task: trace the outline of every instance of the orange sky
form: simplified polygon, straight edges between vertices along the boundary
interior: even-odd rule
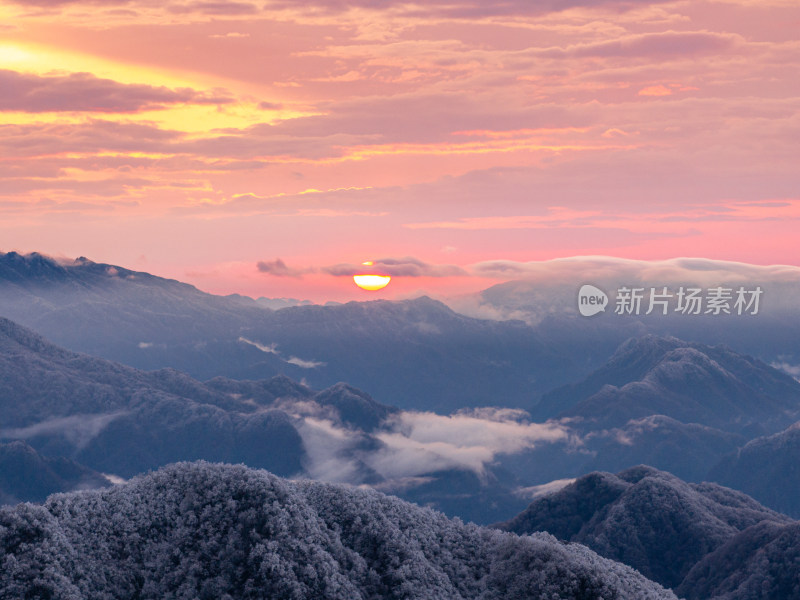
[[[85,257],[189,281],[210,292],[339,300],[478,290],[498,280],[479,277],[471,266],[486,260],[529,261],[576,255],[607,255],[640,259],[699,256],[764,264],[799,264],[796,239],[800,214],[800,5],[795,0],[631,1],[574,0],[436,1],[420,4],[334,0],[247,2],[124,0],[36,0],[0,5],[0,251],[38,251],[58,256]],[[381,259],[395,278],[385,290],[371,294],[354,288],[350,266]]]

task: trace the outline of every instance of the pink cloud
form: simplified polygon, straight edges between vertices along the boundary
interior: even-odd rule
[[[111,151],[132,152],[160,152],[168,149],[168,144],[182,136],[179,132],[165,130],[153,125],[145,124],[118,122],[107,120],[92,120],[75,124],[63,123],[42,123],[11,125],[0,125],[0,148],[10,156],[23,157],[36,157],[69,152],[71,153]]]
[[[545,0],[537,2],[531,2],[523,0],[505,0],[501,2],[482,2],[478,0],[435,0],[421,4],[412,4],[399,0],[395,2],[383,3],[382,8],[396,7],[404,10],[407,15],[418,17],[445,17],[461,19],[476,19],[489,16],[520,16],[537,15],[565,10],[576,7],[608,6],[623,10],[643,5],[657,4],[662,0]],[[323,8],[333,13],[345,11],[350,8],[371,8],[375,6],[368,0],[314,0],[308,3],[289,0],[278,0],[271,3],[270,7],[293,8],[310,5]]]
[[[266,276],[254,266],[261,260],[272,274],[304,272],[305,265],[354,267],[366,258],[411,256],[425,266],[405,263],[385,295],[476,285],[468,275],[434,277],[431,270],[497,259],[525,261],[579,253],[661,258],[683,253],[768,262],[794,261],[800,127],[796,29],[800,8],[741,1],[731,10],[706,0],[691,3],[570,1],[480,3],[475,0],[422,3],[314,2],[62,2],[30,2],[4,34],[23,53],[64,51],[73,72],[105,68],[92,74],[35,76],[5,71],[5,108],[16,112],[0,128],[0,184],[4,214],[0,227],[3,244],[131,263],[146,250],[153,269],[183,279],[186,272],[209,274],[198,282],[215,290],[323,298],[361,297],[350,281],[319,271],[296,277]],[[138,86],[114,82],[114,65],[130,79],[140,77]],[[214,239],[213,248],[197,248],[196,239]],[[160,106],[169,112],[136,114]],[[104,201],[112,208],[96,218]]]
[[[245,2],[238,2],[230,1],[228,2],[190,2],[185,4],[171,3],[166,5],[167,11],[178,14],[187,13],[196,13],[219,16],[230,16],[253,15],[259,13],[260,9],[256,4]]]
[[[146,85],[122,84],[109,79],[101,79],[89,73],[74,73],[67,75],[40,76],[32,74],[25,74],[9,70],[0,70],[0,86],[3,90],[0,100],[0,111],[46,112],[51,111],[62,111],[122,113],[165,108],[166,105],[178,103],[195,104],[225,104],[232,101],[230,97],[203,93],[185,88],[174,90]]]
[[[553,48],[534,52],[537,54],[550,57],[607,57],[624,56],[642,58],[650,58],[695,55],[718,52],[726,50],[743,41],[740,36],[725,33],[667,31],[625,36],[618,39],[572,45],[562,48]]]
[[[21,178],[17,179],[6,178],[3,182],[0,198],[26,194],[30,192],[48,193],[55,192],[67,192],[81,196],[93,196],[106,197],[127,196],[133,190],[144,188],[154,185],[153,181],[141,178],[121,177],[111,177],[87,181],[73,180],[68,178],[52,179]]]
[[[538,2],[528,2],[524,0],[506,0],[502,2],[481,2],[477,0],[434,0],[421,5],[398,0],[394,2],[384,2],[380,7],[384,9],[399,8],[405,16],[425,17],[445,17],[463,19],[474,19],[490,16],[531,16],[566,10],[577,7],[609,7],[616,10],[626,10],[663,2],[668,0],[546,0]],[[227,2],[195,1],[187,2],[171,1],[165,6],[168,11],[178,14],[193,12],[201,14],[233,16],[257,14],[260,6],[247,2]],[[266,5],[266,9],[272,10],[313,8],[328,14],[337,14],[353,8],[374,8],[374,4],[366,0],[313,0],[309,2],[294,0],[274,0]],[[17,3],[46,8],[53,8],[73,5],[138,7],[147,4],[140,0],[28,0],[13,0]]]
[[[643,88],[639,90],[638,95],[643,96],[668,96],[673,93],[671,89],[663,85],[658,85],[650,86]]]
[[[13,3],[29,6],[41,7],[45,8],[60,7],[72,4],[85,4],[91,6],[123,6],[135,4],[135,0],[48,0],[11,0],[15,2]]]
[[[453,132],[473,130],[514,130],[523,122],[528,128],[569,126],[574,127],[584,126],[594,121],[595,111],[583,107],[568,108],[550,103],[531,105],[516,102],[507,104],[501,112],[487,102],[492,94],[478,94],[472,97],[454,93],[415,93],[382,98],[368,98],[339,102],[326,106],[326,115],[305,117],[283,122],[273,128],[275,132],[298,136],[347,134],[373,137],[373,142],[424,142],[449,140]]]

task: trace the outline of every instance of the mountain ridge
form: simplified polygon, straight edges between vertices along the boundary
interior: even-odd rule
[[[642,465],[615,474],[598,472],[586,475],[557,491],[537,499],[524,511],[509,521],[496,525],[502,529],[520,534],[546,530],[562,540],[583,543],[602,555],[632,566],[648,577],[683,594],[690,588],[685,582],[696,565],[749,528],[768,522],[781,526],[797,524],[793,519],[763,506],[743,493],[711,483],[689,484],[668,473]]]
[[[545,395],[533,410],[535,415],[542,417],[581,417],[608,426],[620,426],[631,420],[659,414],[687,423],[697,423],[733,433],[742,433],[751,437],[782,429],[800,417],[800,382],[755,358],[736,353],[726,346],[711,346],[670,338],[646,335],[625,341],[605,365],[577,383],[559,388]]]
[[[523,322],[482,320],[458,314],[441,302],[425,297],[411,300],[356,302],[333,306],[291,306],[274,311],[255,300],[238,296],[213,296],[184,283],[88,260],[62,264],[39,254],[0,253],[0,313],[42,334],[62,346],[147,370],[172,367],[203,381],[221,376],[237,379],[263,379],[282,374],[322,389],[343,380],[400,407],[449,412],[462,407],[488,405],[497,391],[503,394],[509,405],[523,407],[548,388],[569,380],[575,367],[570,358],[551,349]]]
[[[786,513],[796,518],[800,518],[800,500],[796,491],[800,488],[800,469],[796,460],[800,452],[800,421],[780,432],[752,440],[735,451],[720,459],[718,463],[711,468],[708,474],[710,480],[739,489],[755,498],[767,506]]]
[[[41,502],[54,493],[111,486],[111,481],[104,476],[64,457],[57,458],[43,457],[27,444],[20,440],[7,443],[0,443],[0,505],[17,503],[23,501]]]
[[[263,471],[204,463],[173,465],[108,491],[55,495],[42,506],[22,505],[14,509],[0,509],[0,563],[8,566],[0,574],[0,596],[15,597],[38,595],[62,599],[113,594],[126,597],[250,598],[254,597],[342,599],[393,598],[425,598],[482,599],[559,597],[580,600],[609,596],[625,600],[675,599],[674,595],[627,567],[602,558],[580,545],[562,545],[546,534],[523,537],[464,524],[432,511],[372,491],[320,483],[283,480]]]
[[[99,358],[62,349],[29,330],[0,317],[0,441],[23,440],[45,458],[65,458],[93,470],[124,478],[177,461],[204,459],[217,462],[242,463],[288,477],[303,474],[323,479],[384,487],[406,497],[417,497],[452,514],[485,523],[518,512],[525,503],[512,492],[519,484],[487,455],[478,463],[460,458],[462,451],[447,438],[413,439],[421,416],[379,402],[365,392],[341,381],[319,392],[281,375],[260,382],[217,377],[204,384],[172,368],[146,372]],[[481,422],[476,416],[471,422],[486,430],[495,426],[490,416]],[[437,417],[447,426],[469,427],[448,417]],[[481,468],[482,477],[473,476],[472,471]]]

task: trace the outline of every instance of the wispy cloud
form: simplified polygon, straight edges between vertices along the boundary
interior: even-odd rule
[[[579,210],[561,206],[546,207],[541,215],[523,215],[468,217],[455,220],[408,223],[403,226],[409,229],[501,230],[526,229],[594,229],[600,228],[643,231],[653,234],[679,232],[679,225],[685,232],[688,225],[707,222],[772,220],[783,217],[800,218],[800,202],[793,200],[780,202],[768,201],[758,203],[742,202],[728,202],[688,207],[682,210],[656,211],[644,211],[636,213],[623,212],[605,209]]]
[[[43,76],[0,69],[0,86],[3,90],[0,100],[0,111],[46,112],[61,111],[70,111],[100,113],[124,113],[164,108],[168,105],[178,103],[219,105],[233,102],[230,96],[195,91],[187,88],[175,89],[139,84],[124,84],[108,79],[103,79],[88,73],[73,73],[66,75],[53,75]]]
[[[477,0],[438,0],[418,5],[396,0],[383,4],[384,8],[389,9],[393,8],[400,11],[400,15],[405,15],[429,18],[442,17],[461,19],[479,19],[485,17],[506,17],[539,15],[580,7],[608,6],[620,10],[629,9],[636,6],[656,4],[664,0],[547,0],[540,2],[527,2],[523,0],[511,0],[504,2],[481,2]],[[308,4],[337,13],[353,8],[371,8],[375,6],[367,0],[315,0]],[[287,8],[298,6],[297,0],[274,0],[272,6]]]
[[[472,230],[495,229],[532,229],[563,226],[573,227],[590,226],[594,219],[602,215],[601,211],[578,211],[563,207],[548,207],[548,214],[533,215],[494,216],[463,218],[458,220],[431,222],[409,223],[404,226],[410,229],[455,229]]]
[[[79,449],[86,446],[114,420],[127,414],[124,410],[111,413],[86,415],[76,415],[49,419],[35,424],[20,428],[9,428],[0,430],[0,438],[11,439],[30,439],[40,435],[62,435],[70,444]]]
[[[403,258],[383,258],[372,261],[369,265],[350,263],[346,263],[323,267],[321,271],[337,277],[343,276],[347,277],[368,272],[396,277],[454,277],[467,275],[466,271],[461,267],[454,265],[445,265],[430,264],[413,257],[405,257]]]
[[[557,492],[575,481],[574,477],[566,479],[558,479],[544,484],[515,489],[515,494],[526,499],[531,500]]]
[[[800,382],[800,364],[792,364],[788,362],[784,361],[776,361],[771,363],[771,366],[774,368],[784,372],[791,376]]]
[[[705,54],[725,50],[744,41],[739,35],[704,32],[692,32],[667,31],[627,36],[612,40],[583,44],[572,45],[565,48],[552,48],[536,51],[540,56],[555,57],[573,56],[578,57],[605,57],[628,56],[640,59]]]
[[[220,2],[189,2],[184,4],[176,3],[167,3],[167,10],[175,14],[194,13],[217,16],[241,16],[254,15],[260,12],[259,8],[256,4],[245,2],[228,1]]]
[[[274,355],[287,363],[305,369],[313,369],[325,366],[327,363],[320,361],[302,359],[292,355],[288,358],[283,358],[282,353],[277,348],[277,343],[268,344],[264,344],[239,336],[238,341],[252,346],[265,353]]]
[[[215,270],[218,275],[192,281],[222,293],[302,295],[318,301],[354,299],[359,291],[344,281],[361,253],[398,260],[381,266],[397,275],[386,295],[411,293],[403,278],[432,277],[426,292],[480,285],[468,264],[502,257],[522,262],[536,258],[605,254],[642,258],[683,255],[719,257],[758,263],[794,262],[798,209],[796,160],[800,128],[796,97],[797,44],[787,28],[766,25],[800,20],[800,7],[791,0],[699,0],[690,4],[655,0],[435,1],[423,3],[334,0],[217,1],[211,0],[34,0],[3,3],[0,28],[9,33],[0,45],[3,124],[0,128],[2,239],[9,246],[54,252],[80,241],[91,246],[75,253],[108,252],[99,242],[113,232],[116,250],[103,260],[125,261],[138,255],[155,222],[171,234],[155,238],[150,269],[174,277]],[[235,272],[197,263],[196,240],[212,238],[224,254],[247,266]],[[443,262],[439,248],[458,247]],[[266,266],[261,278],[253,267],[261,260]],[[305,276],[305,263],[321,270]]]
[[[243,337],[239,337],[238,341],[242,342],[255,347],[261,351],[270,354],[279,355],[279,352],[277,350],[277,345],[278,344],[274,343],[267,345],[256,342]]]
[[[257,268],[259,272],[269,275],[281,277],[291,277],[298,278],[310,272],[313,272],[313,269],[300,269],[288,267],[282,259],[278,258],[272,261],[259,261],[257,264]]]
[[[298,431],[301,435],[306,456],[305,471],[314,479],[325,481],[353,483],[359,482],[363,476],[363,464],[353,454],[356,448],[363,438],[361,434],[342,428],[330,420],[306,416],[297,426]]]
[[[308,369],[312,369],[327,365],[326,363],[321,361],[309,360],[302,359],[294,356],[290,356],[290,358],[284,360],[289,364],[292,364],[301,368]]]

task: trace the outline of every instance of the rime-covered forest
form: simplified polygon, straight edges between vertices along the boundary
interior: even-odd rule
[[[306,481],[290,481],[240,466],[224,466],[202,463],[179,463],[110,490],[54,495],[43,506],[26,504],[0,510],[0,597],[65,600],[125,598],[180,599],[363,599],[374,598],[509,599],[570,598],[578,600],[613,599],[648,600],[675,598],[672,594],[630,568],[601,557],[582,545],[561,543],[548,534],[524,536],[478,527],[370,490]]]

